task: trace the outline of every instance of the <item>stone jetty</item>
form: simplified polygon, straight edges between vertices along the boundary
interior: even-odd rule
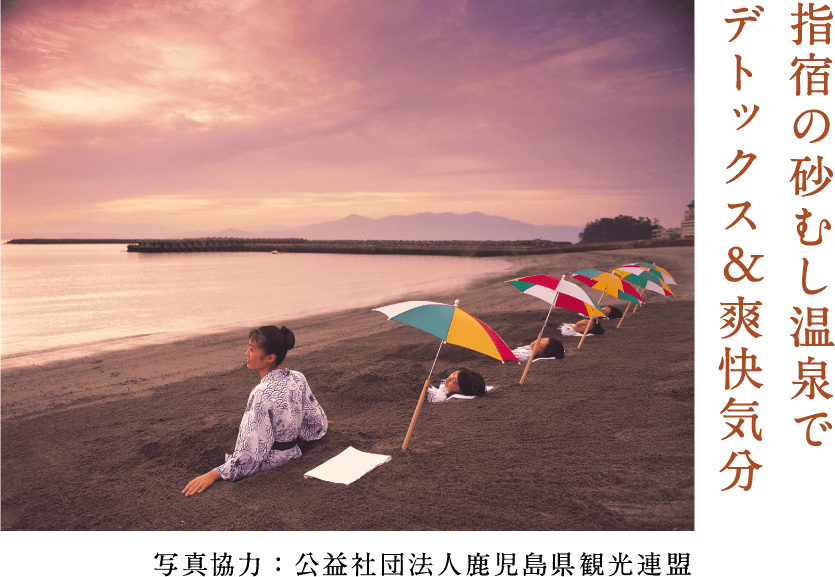
[[[492,257],[557,253],[628,248],[638,248],[662,246],[692,246],[692,240],[671,240],[659,241],[649,240],[603,243],[576,244],[541,240],[509,241],[405,241],[383,240],[309,240],[298,238],[196,238],[192,239],[142,240],[127,246],[127,252],[154,253],[193,252],[248,252],[369,254],[428,255],[478,257]]]

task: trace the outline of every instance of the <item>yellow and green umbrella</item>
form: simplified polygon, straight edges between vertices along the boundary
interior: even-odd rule
[[[593,269],[585,269],[571,273],[572,277],[584,283],[593,289],[601,291],[604,294],[608,294],[622,300],[629,301],[641,305],[644,301],[631,285],[625,282],[619,277],[611,273]],[[603,296],[602,294],[598,304],[602,301]]]
[[[612,270],[614,274],[635,285],[639,288],[652,291],[665,296],[674,296],[668,284],[664,281],[662,277],[640,267],[625,266],[618,269]]]
[[[641,289],[639,293],[642,298],[645,290],[649,290],[665,296],[674,296],[670,288],[658,272],[653,273],[644,268],[635,266],[624,266],[620,268],[613,270],[613,274],[617,275],[626,281]],[[629,310],[633,303],[628,303],[622,317],[617,326],[619,329]],[[638,305],[634,303],[633,314],[637,309]]]
[[[372,309],[385,314],[388,318],[422,330],[442,340],[428,377],[426,380],[401,449],[406,450],[429,384],[434,367],[443,344],[448,343],[471,349],[501,361],[518,361],[512,351],[496,332],[482,321],[460,309],[456,300],[454,305],[450,305],[428,301],[409,301]]]

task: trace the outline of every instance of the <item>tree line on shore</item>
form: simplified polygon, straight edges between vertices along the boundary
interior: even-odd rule
[[[651,220],[646,217],[633,217],[619,214],[616,218],[601,218],[587,223],[584,229],[579,235],[581,243],[592,243],[618,241],[627,241],[647,239],[651,239],[653,230],[657,228],[662,228],[658,223],[658,219]]]

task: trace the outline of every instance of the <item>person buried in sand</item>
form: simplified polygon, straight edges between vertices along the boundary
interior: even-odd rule
[[[534,358],[547,359],[562,359],[565,355],[564,347],[561,342],[554,337],[549,335],[541,338],[534,354]],[[532,350],[536,344],[536,340],[529,345],[522,346],[517,348],[512,351],[518,360],[523,363],[528,362]]]
[[[559,328],[563,336],[583,336],[586,330],[587,325],[592,322],[592,326],[588,329],[588,334],[595,335],[600,335],[604,334],[604,330],[599,321],[600,317],[594,317],[593,321],[586,319],[582,319],[575,324],[565,323]]]
[[[608,319],[614,319],[621,318],[623,315],[622,311],[618,308],[613,306],[602,306],[601,309]]]
[[[485,382],[482,376],[474,371],[466,368],[460,368],[451,374],[436,388],[431,386],[427,390],[427,398],[428,402],[434,403],[446,401],[448,397],[454,394],[460,394],[466,396],[482,396],[486,391]]]
[[[606,315],[605,319],[614,319],[621,318],[623,315],[622,311],[616,307],[607,305],[600,307],[600,310]],[[589,318],[583,314],[584,318]]]
[[[310,441],[322,438],[327,430],[327,417],[311,391],[303,373],[279,367],[286,355],[295,345],[294,333],[285,327],[265,326],[250,331],[248,345],[245,355],[247,368],[260,373],[261,381],[251,392],[240,426],[233,455],[226,455],[226,462],[205,474],[190,481],[181,492],[187,496],[202,492],[219,479],[237,481],[247,476],[276,467],[293,458],[302,457],[297,441]]]

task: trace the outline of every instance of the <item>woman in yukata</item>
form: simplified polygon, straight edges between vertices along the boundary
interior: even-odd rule
[[[234,452],[226,455],[226,462],[205,474],[190,481],[181,493],[187,496],[202,492],[219,479],[237,481],[252,474],[279,466],[290,459],[303,456],[297,442],[321,439],[327,431],[327,417],[311,391],[303,374],[278,366],[295,344],[294,333],[285,327],[265,326],[250,331],[246,354],[246,367],[260,373],[261,381],[251,392],[241,423]]]

